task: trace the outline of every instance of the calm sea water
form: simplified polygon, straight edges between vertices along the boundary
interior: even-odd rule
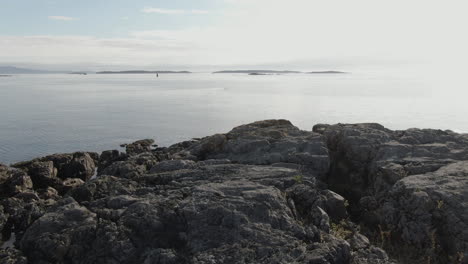
[[[219,74],[196,73],[184,75],[162,75],[158,78],[152,75],[21,75],[0,78],[0,163],[10,163],[48,154],[81,150],[96,151],[119,148],[119,144],[145,138],[154,138],[159,145],[164,146],[184,140],[228,131],[235,126],[258,120],[277,118],[288,119],[303,130],[310,130],[315,123],[378,122],[392,129],[404,129],[412,127],[450,129],[458,131],[468,131],[466,96],[458,92],[447,92],[435,82],[429,82],[413,76],[396,76],[381,74],[309,75],[288,75],[252,76],[237,74]]]

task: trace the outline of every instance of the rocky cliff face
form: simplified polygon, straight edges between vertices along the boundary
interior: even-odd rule
[[[468,173],[468,136],[448,131],[425,129],[411,129],[404,131],[391,131],[377,124],[355,124],[353,125],[316,125],[313,130],[326,138],[332,165],[326,180],[330,188],[342,194],[350,200],[350,211],[354,221],[359,222],[367,234],[376,233],[377,237],[395,254],[414,261],[420,259],[422,263],[467,263],[468,235],[467,231],[468,215]]]
[[[228,133],[179,143],[167,148],[154,148],[152,140],[142,140],[125,146],[128,152],[106,151],[99,155],[95,153],[58,154],[8,166],[0,165],[0,227],[3,244],[0,250],[0,263],[270,263],[468,263],[468,137],[448,131],[411,129],[404,131],[391,131],[377,124],[335,125],[317,125],[310,131],[301,131],[286,120],[267,120],[237,127]]]

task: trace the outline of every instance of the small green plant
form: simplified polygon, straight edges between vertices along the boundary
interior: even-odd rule
[[[439,210],[443,207],[444,203],[443,200],[439,200],[438,202],[437,200],[437,209],[439,209]]]
[[[352,235],[353,231],[349,230],[347,226],[347,224],[345,220],[342,220],[338,223],[331,223],[330,227],[331,227],[331,234],[338,238],[345,239],[349,238]]]
[[[302,183],[303,181],[303,175],[298,175],[294,176],[294,178],[295,182],[296,180],[296,183]]]
[[[344,201],[344,205],[347,209],[350,205],[350,204],[348,200],[346,200]]]

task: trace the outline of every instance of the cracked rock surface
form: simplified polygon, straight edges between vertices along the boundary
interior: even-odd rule
[[[0,250],[0,263],[200,263],[311,263],[315,264],[350,263],[355,264],[428,263],[467,263],[467,249],[468,137],[448,131],[411,129],[404,131],[391,131],[377,124],[333,125],[316,125],[312,131],[302,131],[286,120],[266,120],[236,127],[230,132],[179,143],[169,147],[153,147],[153,140],[141,140],[126,146],[127,154],[112,149],[101,154],[80,152],[69,154],[57,154],[10,166],[0,165],[0,227],[3,244]]]

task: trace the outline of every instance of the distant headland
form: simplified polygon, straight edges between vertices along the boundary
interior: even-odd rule
[[[293,71],[285,70],[281,71],[273,70],[222,70],[224,71],[219,71],[213,72],[214,74],[227,73],[236,73],[251,74],[255,75],[255,74],[259,75],[272,74],[284,74],[299,73],[303,73],[299,71]]]
[[[82,75],[86,75],[89,73],[85,72],[72,72],[68,74]]]
[[[21,68],[12,66],[0,66],[0,77],[8,77],[8,75],[21,74],[72,74],[76,75],[99,74],[189,74],[193,72],[187,71],[172,71],[164,70],[160,71],[150,70],[152,71],[144,70],[134,70],[112,71],[100,71],[96,72],[90,71],[54,71],[50,70],[34,69]],[[271,75],[294,74],[346,74],[350,72],[339,71],[335,70],[315,71],[305,72],[307,71],[283,70],[222,70],[220,71],[211,72],[214,74],[237,74],[260,75]]]
[[[12,66],[0,66],[0,74],[4,75],[19,74],[47,74],[66,73],[62,71],[56,71],[40,70],[32,69],[20,68]]]
[[[188,74],[192,72],[188,71],[150,71],[136,70],[132,70],[130,71],[106,71],[96,72],[96,74]]]
[[[321,71],[303,72],[299,71],[283,70],[224,70],[222,71],[217,71],[212,73],[217,74],[231,74],[236,73],[252,75],[270,75],[291,74],[304,74],[302,73],[309,74],[344,74],[348,72],[337,71],[333,70]]]
[[[330,70],[328,71],[316,71],[308,72],[308,74],[345,74],[348,72],[336,71]]]

